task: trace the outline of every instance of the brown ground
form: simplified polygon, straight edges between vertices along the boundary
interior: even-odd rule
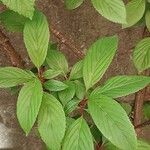
[[[132,59],[132,49],[141,38],[142,40],[143,27],[133,27],[129,29],[121,30],[121,26],[110,22],[104,18],[99,15],[94,9],[91,4],[89,0],[86,0],[84,4],[80,7],[75,10],[71,11],[66,10],[63,4],[63,0],[38,0],[37,4],[40,10],[42,10],[47,17],[50,24],[54,26],[59,31],[72,43],[80,50],[84,51],[99,37],[111,35],[118,34],[120,40],[119,45],[118,52],[111,66],[106,73],[105,78],[108,78],[112,76],[122,74],[126,75],[133,74],[137,74],[133,64]],[[38,140],[33,132],[26,138],[24,134],[20,128],[16,119],[16,96],[11,95],[8,90],[0,90],[0,134],[3,138],[3,144],[7,143],[9,140],[13,142],[14,149],[25,150],[42,150],[44,149],[42,145],[40,140]],[[9,33],[4,31],[8,36],[12,44],[25,61],[27,66],[30,66],[30,62],[25,49],[22,38],[22,34],[18,33]],[[74,64],[78,59],[74,54],[69,51],[68,47],[61,45],[61,48],[66,55],[71,64]],[[0,66],[7,66],[11,64],[9,62],[0,50]],[[143,131],[143,135],[150,143],[150,131],[148,134],[148,128]],[[134,99],[134,95],[133,95],[123,98],[123,100],[132,102]],[[56,40],[55,37],[52,37],[53,40]]]

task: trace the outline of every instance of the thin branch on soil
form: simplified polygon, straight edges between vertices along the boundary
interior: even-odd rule
[[[54,28],[55,27],[51,25],[50,29],[52,33],[56,36],[57,39],[59,39],[60,43],[66,45],[69,49],[69,50],[75,54],[78,58],[82,59],[84,57],[84,53],[78,49],[63,36],[62,33],[61,33]]]
[[[145,98],[146,92],[146,88],[142,89],[144,90],[140,90],[137,94],[136,92],[135,98],[134,111],[134,126],[136,127],[140,124],[142,123],[143,113],[143,105]],[[141,128],[135,128],[138,136],[141,134]],[[149,70],[145,71],[142,73],[142,75],[149,76]]]
[[[3,33],[1,29],[0,30],[0,49],[7,57],[10,61],[12,65],[12,66],[17,67],[23,68],[24,64],[23,60],[22,59],[18,53],[16,52],[14,48],[11,44],[8,37]]]

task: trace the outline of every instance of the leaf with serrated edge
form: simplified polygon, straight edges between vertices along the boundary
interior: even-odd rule
[[[79,118],[70,125],[68,129],[64,139],[63,142],[62,146],[62,150],[94,150],[93,142],[91,133],[89,128],[85,120],[81,117],[82,118]]]
[[[142,76],[131,76],[121,75],[123,76],[119,76],[113,77],[107,81],[106,82],[104,85],[104,86],[97,87],[93,92],[94,93],[101,94],[114,98],[116,98],[128,95],[136,92],[142,89],[150,83],[150,77]]]
[[[0,14],[0,22],[4,25],[6,29],[12,32],[23,32],[23,30],[25,23],[27,20],[27,18],[21,15],[19,15],[19,14],[15,12],[10,10],[7,10],[1,13]]]
[[[146,13],[145,18],[146,25],[149,32],[150,32],[150,11],[149,9]]]
[[[20,13],[18,14],[24,15],[24,16],[29,18],[32,19],[34,11],[34,7],[35,3],[34,5],[35,0],[1,0],[4,5],[5,5],[10,9],[14,11]]]
[[[76,79],[78,79],[82,77],[83,75],[83,60],[82,60],[78,62],[72,67],[70,75],[70,78],[71,80]]]
[[[118,44],[118,38],[115,36],[111,36],[113,37],[105,37],[98,40],[90,47],[83,61],[83,77],[86,88],[87,91],[90,88],[101,79],[103,75],[109,66],[112,61],[113,58],[115,54]]]
[[[34,80],[27,83],[25,85],[21,90],[18,97],[17,106],[17,117],[22,128],[25,131],[26,135],[29,133],[35,122],[41,105],[42,100],[43,92],[42,86],[39,80],[38,79],[34,79]]]
[[[65,133],[66,123],[65,114],[61,105],[57,99],[51,95],[47,93],[44,93],[42,105],[40,109],[39,115],[38,118],[38,129],[42,139],[50,149],[54,150],[58,150],[59,149],[63,138]]]
[[[137,142],[136,135],[134,128],[128,117],[126,113],[123,109],[116,101],[111,98],[101,95],[91,94],[93,95],[90,95],[88,103],[88,108],[94,122],[98,128],[107,139],[117,147],[123,150],[131,150],[136,149],[137,146]]]
[[[131,26],[136,24],[143,16],[145,11],[145,0],[133,0],[127,3],[129,4],[126,5],[127,17],[127,24],[123,24],[123,28],[131,27]]]
[[[60,81],[56,80],[50,80],[46,82],[45,82],[44,86],[47,90],[52,91],[61,91],[66,89],[67,88],[69,87],[64,83]]]
[[[59,92],[58,94],[59,98],[63,105],[67,105],[65,104],[67,103],[74,97],[75,93],[75,84],[73,82],[68,81],[64,82],[64,83],[69,87],[64,90]]]
[[[0,68],[0,88],[4,88],[16,86],[27,82],[31,80],[33,79],[31,78],[34,78],[31,74],[21,69],[14,67],[2,67],[4,68]]]
[[[141,72],[149,68],[150,68],[150,38],[148,37],[143,39],[136,45],[136,46],[134,50],[133,56],[133,60],[136,67],[139,72]]]
[[[49,49],[48,52],[46,59],[46,61],[50,68],[54,70],[58,70],[61,71],[62,75],[66,76],[66,74],[68,71],[68,63],[65,57],[60,51],[56,50]]]
[[[91,0],[94,7],[102,16],[113,22],[120,23],[126,23],[126,11],[125,6],[122,0]]]
[[[62,71],[58,70],[48,69],[50,70],[45,71],[43,75],[45,77],[43,78],[50,79],[54,78],[61,74],[61,72]]]
[[[26,22],[25,25],[23,35],[24,33],[24,39],[25,45],[26,47],[30,58],[36,67],[39,68],[44,62],[47,54],[49,39],[49,29],[47,20],[43,13],[39,12],[40,11],[35,11],[33,18],[33,19]]]
[[[65,0],[65,5],[67,8],[68,9],[74,9],[78,7],[82,4],[84,0]]]

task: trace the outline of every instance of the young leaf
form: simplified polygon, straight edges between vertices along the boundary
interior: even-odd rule
[[[46,93],[44,93],[42,105],[40,109],[40,110],[38,118],[38,129],[42,139],[50,149],[55,150],[56,150],[60,149],[61,143],[65,133],[66,123],[65,114],[61,105],[57,99],[51,95]]]
[[[145,18],[147,28],[149,31],[150,33],[150,11],[149,9],[146,13]]]
[[[38,68],[42,65],[45,60],[47,53],[48,46],[49,40],[49,30],[48,23],[44,14],[36,10],[32,20],[28,20],[25,24],[24,31],[24,37],[25,45],[27,49],[28,53],[30,57],[30,58],[36,67]]]
[[[113,22],[120,23],[126,23],[126,11],[125,6],[122,0],[91,0],[95,9],[104,17]]]
[[[68,9],[74,9],[78,7],[82,4],[84,0],[65,0],[65,5],[67,8]]]
[[[61,71],[62,75],[66,76],[66,74],[68,71],[68,65],[67,61],[65,57],[60,51],[56,50],[49,49],[48,52],[46,59],[47,63],[51,69],[56,70],[57,70]]]
[[[35,122],[41,105],[43,93],[42,86],[39,80],[38,79],[34,79],[34,80],[27,83],[25,85],[21,90],[19,94],[18,100],[17,103],[17,117],[22,128],[26,134],[27,135],[29,133]]]
[[[27,20],[27,18],[23,17],[25,16],[19,15],[19,14],[15,12],[10,10],[7,10],[1,13],[0,14],[0,23],[4,25],[6,28],[8,30],[12,32],[23,32],[23,30],[25,23]]]
[[[128,95],[136,92],[142,89],[150,83],[150,77],[140,76],[127,76],[123,75],[121,76],[117,76],[112,78],[105,82],[104,86],[96,88],[93,92],[94,93],[101,94],[114,98],[116,98]]]
[[[69,87],[64,83],[60,81],[56,80],[50,80],[48,81],[44,84],[44,86],[45,88],[50,91],[61,91],[66,89],[67,88]]]
[[[91,95],[90,95],[88,103],[88,108],[91,115],[94,121],[94,122],[98,128],[107,139],[113,144],[117,147],[123,150],[131,150],[136,149],[137,145],[137,141],[136,136],[133,125],[131,123],[126,113],[123,109],[117,102],[110,98],[103,95],[99,95],[93,94]]]
[[[89,128],[85,120],[82,117],[73,122],[71,126],[69,126],[69,129],[68,129],[63,142],[62,150],[94,150],[93,142],[92,140],[92,136]]]
[[[74,97],[75,93],[75,84],[72,82],[68,81],[64,83],[69,87],[64,90],[59,92],[58,95],[60,100],[65,107],[66,103],[67,103]]]
[[[150,38],[148,37],[149,38],[145,38],[138,43],[134,50],[133,56],[133,60],[135,65],[139,72],[141,72],[149,68],[150,68],[150,58],[149,60],[150,56]]]
[[[34,77],[30,75],[30,74],[23,70],[15,67],[3,67],[5,68],[0,68],[0,88],[4,88],[16,86],[20,84],[21,84],[25,83],[29,81]]]
[[[145,118],[150,119],[150,102],[145,102],[147,103],[144,103],[143,111],[144,113]]]
[[[34,11],[34,4],[35,0],[1,0],[3,4],[7,6],[9,9],[14,11],[22,15],[24,15],[24,16],[29,18],[32,19]]]
[[[64,110],[66,114],[67,115],[68,115],[77,108],[78,104],[79,104],[80,100],[76,98],[74,98],[66,104],[64,108]]]
[[[90,88],[101,79],[103,75],[109,66],[115,54],[116,48],[117,50],[118,40],[116,36],[111,36],[113,37],[106,37],[102,38],[97,41],[90,47],[88,52],[86,56],[85,57],[83,64],[83,76],[85,85],[87,91]]]
[[[145,0],[133,0],[127,3],[129,4],[126,5],[127,17],[127,24],[124,24],[123,27],[124,28],[130,27],[135,24],[143,17],[145,10]]]
[[[73,66],[73,67],[70,74],[70,78],[71,80],[76,79],[78,79],[82,77],[83,75],[83,60],[82,60],[78,62]]]
[[[61,74],[61,71],[59,70],[54,70],[50,69],[46,71],[45,71],[43,75],[45,77],[43,78],[50,79],[54,78]]]
[[[85,87],[80,81],[76,80],[75,83],[76,92],[74,93],[76,93],[76,97],[80,99],[81,100],[84,98],[85,94]]]

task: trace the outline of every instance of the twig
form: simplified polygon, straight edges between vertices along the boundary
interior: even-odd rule
[[[150,120],[147,121],[136,126],[135,125],[135,129],[143,128],[144,127],[150,125]]]
[[[53,34],[58,38],[61,43],[62,44],[66,45],[69,49],[69,50],[75,54],[78,58],[82,59],[84,57],[84,53],[76,48],[73,44],[68,41],[70,40],[68,40],[62,35],[63,34],[58,31],[51,25],[50,29]]]
[[[1,29],[0,30],[0,41],[1,39],[0,44],[0,50],[7,56],[10,61],[12,65],[12,66],[17,67],[23,68],[24,64],[24,63],[21,57],[20,56],[15,50],[11,44],[8,37],[3,33]]]
[[[146,93],[146,88],[144,88],[144,89],[139,91],[139,92],[136,93],[135,97],[134,112],[134,125],[135,127],[142,123],[143,113],[143,105]],[[141,129],[140,128],[136,128],[137,135],[139,136],[141,132]],[[149,71],[147,71],[149,70],[145,71],[141,74],[147,76],[149,75]]]
[[[87,99],[83,99],[79,104],[79,108],[80,106],[79,111],[82,116],[83,115],[84,109],[87,104]]]

